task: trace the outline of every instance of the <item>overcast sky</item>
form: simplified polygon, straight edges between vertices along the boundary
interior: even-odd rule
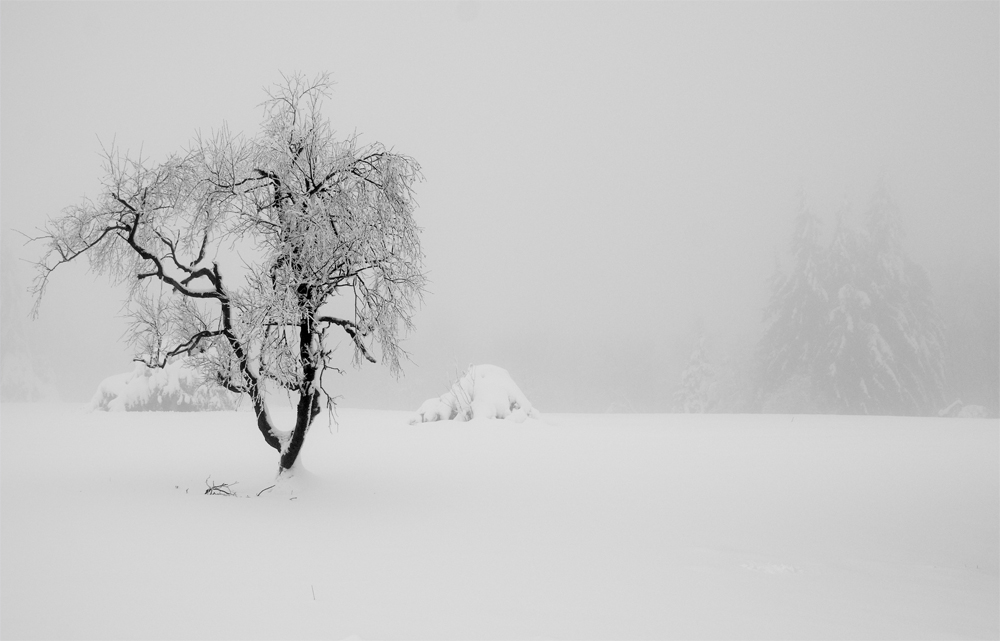
[[[344,405],[412,409],[424,398],[441,394],[454,370],[482,361],[505,367],[541,411],[603,411],[613,404],[649,411],[666,409],[699,318],[720,346],[753,340],[777,251],[786,245],[799,189],[813,210],[828,218],[846,202],[859,211],[882,173],[905,218],[908,251],[939,283],[958,271],[983,279],[979,295],[997,297],[1000,181],[998,3],[573,3],[2,3],[2,229],[4,258],[35,256],[13,239],[12,228],[28,232],[84,196],[98,194],[101,141],[157,159],[226,122],[233,130],[256,134],[264,86],[280,81],[280,73],[330,71],[337,85],[326,110],[336,130],[388,145],[419,160],[426,178],[417,191],[431,287],[406,346],[415,360],[399,383],[372,368],[337,381]],[[85,401],[103,377],[131,369],[119,314],[121,295],[80,265],[57,271],[39,319],[28,327],[40,358],[54,371],[64,400]]]

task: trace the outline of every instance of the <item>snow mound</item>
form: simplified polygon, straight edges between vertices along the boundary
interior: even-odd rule
[[[529,418],[539,418],[539,413],[514,382],[506,370],[492,365],[476,365],[469,368],[444,395],[426,400],[410,420],[410,424],[447,420],[466,421],[475,418],[486,418],[509,419],[519,423]]]
[[[283,500],[297,500],[301,498],[323,496],[331,488],[325,478],[306,469],[299,460],[294,464],[292,469],[280,472],[272,485],[261,490],[257,495],[263,498],[267,498]]]
[[[938,412],[938,416],[942,417],[965,418],[989,418],[989,412],[986,408],[980,405],[970,404],[964,404],[962,400],[958,399],[945,408]]]
[[[957,416],[960,418],[988,418],[989,414],[985,407],[978,405],[973,405],[964,405],[958,413]]]
[[[88,407],[92,411],[212,411],[231,410],[235,408],[235,395],[216,385],[206,382],[201,372],[183,360],[176,360],[161,368],[150,368],[138,360],[132,372],[111,376],[101,382]]]

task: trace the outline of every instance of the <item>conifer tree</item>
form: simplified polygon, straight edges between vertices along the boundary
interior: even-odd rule
[[[821,361],[817,357],[825,345],[828,330],[829,298],[826,286],[828,264],[826,251],[821,244],[821,221],[805,207],[804,198],[801,194],[791,242],[792,264],[791,272],[785,274],[778,265],[771,279],[772,297],[765,311],[765,331],[759,346],[760,374],[759,396],[772,395],[794,378],[805,379],[811,388]]]
[[[886,400],[899,386],[893,370],[893,358],[890,347],[882,335],[873,313],[870,267],[871,263],[867,255],[869,246],[864,235],[846,226],[842,217],[838,217],[838,222],[830,252],[830,268],[828,284],[831,302],[826,342],[818,356],[817,370],[831,411],[868,414],[886,413]]]
[[[899,212],[883,183],[876,191],[864,216],[864,227],[860,231],[849,226],[841,212],[828,250],[819,243],[819,221],[800,206],[791,243],[793,265],[788,275],[778,270],[772,280],[772,298],[765,312],[767,326],[759,345],[760,378],[759,395],[763,400],[794,380],[805,380],[814,407],[822,411],[869,414],[932,414],[941,405],[944,387],[942,325],[934,307],[926,273],[906,256]]]
[[[826,357],[830,363],[826,386],[838,410],[882,414],[931,414],[943,400],[944,379],[942,338],[943,328],[933,304],[928,278],[923,270],[908,258],[903,248],[903,232],[899,211],[883,183],[877,190],[866,212],[864,232],[852,232],[841,226],[831,251],[834,267],[832,284],[837,290],[831,315],[831,334]]]
[[[712,410],[711,390],[714,379],[714,373],[713,369],[706,360],[704,347],[705,337],[703,331],[699,336],[689,358],[687,366],[681,375],[681,384],[675,395],[675,410],[684,413],[704,413]]]

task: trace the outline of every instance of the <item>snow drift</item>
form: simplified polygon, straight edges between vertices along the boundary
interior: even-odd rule
[[[540,415],[516,384],[505,369],[492,365],[485,364],[471,367],[452,386],[444,395],[426,400],[410,420],[410,424],[447,420],[466,421],[475,418],[485,418],[510,419],[519,423],[529,418],[539,418]]]
[[[185,360],[176,360],[161,368],[150,368],[137,360],[132,372],[112,376],[103,380],[88,406],[90,410],[117,411],[212,411],[231,410],[235,408],[235,396],[222,388],[205,381],[203,374]]]

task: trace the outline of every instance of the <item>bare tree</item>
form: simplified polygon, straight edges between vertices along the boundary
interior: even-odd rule
[[[127,283],[132,322],[130,337],[139,357],[151,366],[163,366],[171,357],[194,357],[213,382],[250,398],[261,435],[280,455],[280,473],[293,467],[310,426],[321,410],[321,398],[332,408],[333,399],[322,385],[323,372],[334,369],[326,339],[330,331],[345,332],[353,345],[355,363],[376,362],[375,351],[396,375],[400,372],[400,332],[412,329],[412,316],[425,282],[412,187],[422,176],[415,160],[377,144],[359,146],[355,138],[337,140],[320,108],[332,85],[326,73],[311,81],[295,75],[268,91],[261,133],[249,140],[223,129],[208,139],[197,138],[188,150],[156,165],[120,154],[113,148],[105,152],[105,176],[99,198],[68,209],[48,223],[40,239],[47,243],[34,284],[35,314],[54,269],[85,255],[94,271],[109,275],[114,283]],[[266,389],[268,382],[298,396],[296,419],[291,431],[277,428],[267,409]],[[353,314],[343,318],[329,314],[329,303],[340,295],[353,302]],[[241,257],[242,266],[220,268],[219,255]]]

